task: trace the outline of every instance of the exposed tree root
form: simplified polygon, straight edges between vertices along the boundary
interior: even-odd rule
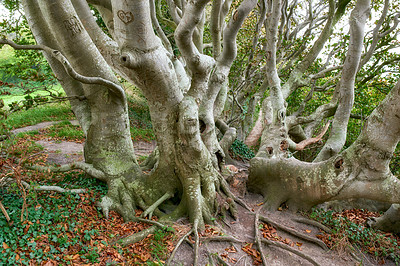
[[[328,248],[324,242],[320,240],[301,233],[295,230],[279,224],[277,223],[276,223],[268,218],[263,216],[261,216],[258,218],[264,222],[268,223],[281,230],[291,234],[301,239],[314,243],[319,246],[325,250],[328,250]]]
[[[160,156],[158,148],[156,147],[150,155],[142,162],[140,166],[142,170],[151,170],[156,168],[159,161],[159,158]]]
[[[327,233],[332,233],[332,231],[331,229],[316,221],[305,218],[294,218],[296,219],[292,219],[297,222],[314,226],[326,232]]]
[[[65,189],[58,186],[45,186],[47,185],[41,186],[32,186],[26,182],[22,180],[20,181],[24,188],[30,190],[51,192],[51,191],[55,192],[64,193],[69,193],[78,194],[85,193],[88,191],[85,189]],[[18,181],[12,178],[7,178],[1,181],[5,183],[5,184],[18,183]]]
[[[258,249],[260,253],[261,258],[263,263],[263,265],[267,266],[268,265],[266,259],[264,255],[263,250],[261,243],[259,233],[258,235],[259,227],[259,215],[260,209],[256,211],[254,223],[255,233],[255,241]]]
[[[373,228],[380,230],[389,232],[400,233],[400,204],[392,204],[390,208],[385,212],[383,216],[375,218],[373,217],[369,218],[367,222],[367,225]]]
[[[228,197],[232,198],[232,199],[246,209],[246,210],[251,211],[251,208],[247,206],[247,204],[242,200],[234,195],[230,190],[229,185],[221,174],[218,173],[219,181],[220,181],[221,187]]]
[[[211,237],[202,237],[199,239],[203,242],[219,241],[224,242],[222,241],[237,243],[242,243],[244,242],[231,236],[213,236]]]
[[[217,265],[230,266],[230,264],[223,260],[219,255],[220,254],[215,253],[211,253],[207,248],[207,251],[210,263],[212,264],[210,265],[215,265],[214,263],[214,259],[216,260],[217,264]]]
[[[171,198],[174,195],[171,193],[167,192],[159,199],[149,207],[142,213],[141,217],[146,217],[148,214],[149,218],[150,220],[151,218],[153,213],[156,209],[160,205],[165,201]]]
[[[285,244],[278,242],[265,239],[262,239],[262,242],[268,245],[272,245],[284,249],[297,255],[305,259],[311,263],[316,266],[320,266],[320,264],[319,264],[309,256]]]
[[[193,227],[190,231],[180,238],[175,247],[168,260],[166,264],[167,266],[171,265],[171,263],[176,253],[176,252],[179,248],[182,243],[188,236],[194,232],[194,231]]]

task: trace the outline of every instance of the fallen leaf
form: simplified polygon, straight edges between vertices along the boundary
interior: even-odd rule
[[[4,241],[3,243],[3,247],[4,249],[8,249],[9,247]]]

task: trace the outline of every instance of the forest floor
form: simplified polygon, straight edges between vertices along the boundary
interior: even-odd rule
[[[233,220],[229,215],[216,220],[216,226],[207,226],[205,231],[201,233],[203,237],[199,252],[200,265],[258,265],[262,264],[259,250],[256,244],[256,233],[259,238],[271,241],[269,245],[261,244],[267,265],[396,265],[392,260],[373,257],[350,243],[348,239],[342,238],[342,243],[335,243],[330,234],[315,226],[300,222],[304,217],[301,213],[293,213],[283,207],[275,212],[265,211],[262,207],[262,196],[246,192],[246,182],[248,174],[247,168],[243,164],[226,177],[234,194],[244,200],[251,209],[251,212],[238,205],[239,219]],[[124,224],[120,216],[113,211],[110,218],[112,224],[99,215],[85,195],[81,197],[85,210],[85,215],[78,219],[77,224],[84,224],[95,223],[101,233],[89,236],[89,244],[94,245],[98,239],[102,244],[97,245],[96,249],[97,253],[96,260],[92,260],[87,256],[82,256],[82,253],[70,248],[66,252],[63,261],[73,265],[162,265],[170,255],[179,238],[191,229],[188,221],[183,219],[175,222],[173,234],[159,232],[149,236],[145,239],[124,249],[111,244],[115,235],[124,236],[142,229],[148,225],[133,223]],[[83,159],[83,143],[81,139],[63,140],[56,138],[50,138],[43,133],[54,122],[46,122],[35,125],[14,130],[14,134],[34,131],[39,132],[31,138],[44,149],[40,152],[41,160],[48,164],[64,164]],[[173,265],[193,265],[193,249],[189,240],[180,246],[173,260]],[[156,146],[155,141],[135,141],[134,145],[136,154],[139,158],[149,155]],[[350,215],[362,224],[368,216],[364,211],[353,211]],[[266,223],[255,223],[256,212],[269,219],[278,226]],[[59,261],[53,259],[38,261],[40,265],[58,265]],[[221,236],[229,236],[233,238],[227,240],[221,240]],[[3,242],[3,248],[7,250],[8,244]],[[43,240],[43,246],[51,242]],[[76,125],[76,121],[71,121],[72,125]],[[283,244],[288,250],[282,249]],[[326,243],[328,249],[323,248]],[[220,236],[218,241],[213,240]],[[88,228],[85,232],[91,232]]]

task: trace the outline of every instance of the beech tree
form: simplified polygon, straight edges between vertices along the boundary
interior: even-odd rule
[[[227,102],[235,101],[235,93],[228,97],[229,81],[228,77],[237,54],[237,35],[249,14],[258,16],[248,67],[243,72],[244,83],[251,84],[254,76],[261,85],[259,92],[261,109],[258,121],[249,138],[261,141],[256,157],[251,160],[248,188],[265,196],[265,206],[274,210],[284,202],[292,209],[307,208],[329,200],[360,197],[400,204],[400,182],[389,170],[389,162],[400,136],[399,110],[400,82],[393,88],[384,100],[369,117],[358,139],[348,148],[343,151],[347,133],[346,129],[352,110],[357,73],[369,62],[382,43],[397,32],[399,14],[389,14],[391,2],[385,1],[385,8],[372,34],[372,42],[364,49],[365,26],[370,14],[370,0],[359,0],[350,4],[348,0],[321,2],[315,4],[310,0],[305,7],[295,1],[273,0],[264,1],[246,0],[239,3],[219,0],[173,1],[63,0],[45,1],[23,0],[24,11],[38,45],[22,46],[7,40],[1,40],[17,49],[29,49],[42,50],[70,100],[71,106],[86,136],[84,153],[86,162],[79,162],[51,169],[57,171],[80,169],[108,184],[108,194],[98,203],[107,217],[110,210],[115,210],[127,220],[136,220],[134,209],[142,208],[145,216],[159,215],[161,222],[188,215],[193,225],[192,231],[198,247],[198,230],[203,228],[205,223],[212,223],[214,215],[224,208],[236,217],[236,203],[247,206],[231,193],[227,183],[220,173],[231,145],[236,137],[236,129],[228,125],[224,110]],[[115,73],[140,88],[147,99],[158,147],[141,167],[135,157],[129,129],[126,94]],[[331,66],[329,60],[319,72],[313,70],[321,52],[332,35],[338,22],[350,24],[350,39],[332,50],[344,48],[345,60],[340,66]],[[312,138],[313,131],[328,117],[333,118],[329,137],[314,162],[303,162],[293,157],[291,153],[319,140],[323,135]],[[311,114],[304,116],[302,111],[316,89],[315,80],[325,77],[325,73],[337,78],[323,84],[326,88],[335,83],[333,96],[329,102],[319,107]],[[287,99],[306,85],[312,88],[297,112],[287,115]],[[105,31],[98,26],[88,3],[98,11],[106,25]],[[304,22],[297,20],[295,12],[298,8],[309,13]],[[316,29],[319,35],[315,42],[309,39]],[[351,10],[348,23],[340,20]],[[166,29],[174,32],[173,40],[165,33]],[[124,242],[136,241],[140,235],[135,235]],[[255,55],[257,46],[263,46],[262,53]],[[209,33],[211,42],[205,43],[205,33]],[[302,34],[304,41],[298,44],[298,34]],[[173,208],[163,202],[174,202]],[[143,173],[142,168],[152,170]]]
[[[260,114],[256,124],[245,141],[251,146],[260,138],[260,146],[255,158],[251,162],[248,186],[251,190],[261,193],[265,196],[265,206],[273,210],[284,203],[294,210],[308,208],[327,201],[360,198],[392,203],[399,203],[399,179],[390,172],[389,164],[399,140],[397,98],[400,87],[400,82],[396,84],[386,98],[368,117],[360,134],[351,146],[343,150],[346,141],[348,124],[353,108],[356,83],[363,84],[378,73],[373,71],[398,62],[399,58],[395,53],[385,58],[382,53],[399,46],[396,40],[399,12],[390,13],[390,7],[398,7],[398,3],[385,2],[381,13],[370,33],[366,29],[371,7],[370,1],[361,0],[354,3],[348,20],[349,28],[349,39],[344,51],[344,61],[338,65],[331,61],[333,53],[340,53],[341,41],[326,57],[326,63],[320,64],[317,59],[324,46],[331,37],[336,25],[349,7],[350,1],[328,1],[328,7],[319,2],[314,5],[311,1],[305,9],[309,15],[302,21],[293,13],[297,3],[274,1],[267,6],[265,22],[265,38],[262,79],[260,87],[261,94],[268,90],[268,96],[261,103]],[[330,132],[322,148],[312,162],[303,162],[293,157],[292,153],[320,140],[330,126],[326,119],[333,119]],[[316,91],[329,91],[332,95],[329,101],[307,114],[303,110]],[[385,223],[391,227],[382,227],[388,215],[392,221],[400,218],[397,205],[393,205],[387,215],[372,225],[382,229],[399,231],[398,223]],[[298,90],[305,87],[309,90],[294,112],[287,114],[287,99]],[[304,41],[296,46],[295,37],[302,28],[308,28],[303,37],[310,36],[314,30],[318,33],[318,38],[311,44]],[[255,83],[247,71],[242,76],[243,84]],[[312,137],[313,132],[325,121],[325,125],[318,136]],[[392,65],[387,72],[396,72],[396,66]],[[324,9],[325,17],[319,16]],[[360,73],[370,76],[356,76]]]
[[[214,214],[225,207],[236,217],[235,199],[240,202],[230,191],[228,185],[219,172],[222,163],[228,148],[235,138],[235,130],[220,122],[224,138],[217,140],[215,124],[223,109],[226,96],[229,69],[236,55],[236,35],[249,12],[256,6],[257,1],[247,0],[240,4],[231,18],[225,23],[231,2],[215,3],[211,13],[214,57],[203,54],[203,35],[208,1],[183,2],[179,3],[169,2],[175,39],[179,53],[175,54],[171,44],[158,23],[154,1],[23,1],[24,12],[38,45],[22,46],[7,40],[1,40],[17,49],[27,49],[42,50],[70,100],[71,106],[86,136],[84,152],[85,162],[79,162],[50,169],[57,171],[80,169],[108,184],[108,194],[98,203],[107,218],[110,210],[115,210],[127,220],[136,220],[134,209],[139,208],[144,210],[144,217],[155,214],[163,220],[172,220],[188,215],[193,225],[191,232],[198,241],[198,229],[204,228],[204,224],[212,222]],[[143,173],[136,159],[130,134],[126,95],[114,72],[140,88],[147,99],[158,147],[143,167],[151,169],[149,173]],[[106,33],[99,28],[88,4],[93,4],[101,14],[108,28]],[[125,240],[125,244],[147,235],[153,228]],[[159,207],[167,200],[178,202],[172,210],[167,207]]]

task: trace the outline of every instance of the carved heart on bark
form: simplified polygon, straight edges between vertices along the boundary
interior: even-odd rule
[[[133,16],[132,12],[128,11],[130,12],[124,12],[123,10],[119,10],[117,13],[117,15],[121,20],[122,21],[126,24],[127,24],[133,21],[134,20],[134,16]]]

